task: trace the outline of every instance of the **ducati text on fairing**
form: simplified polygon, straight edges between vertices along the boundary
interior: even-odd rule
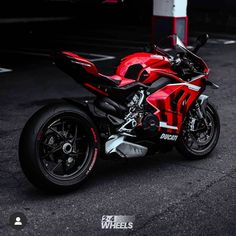
[[[169,140],[176,141],[178,137],[178,135],[174,135],[166,134],[163,133],[160,137],[160,139]]]

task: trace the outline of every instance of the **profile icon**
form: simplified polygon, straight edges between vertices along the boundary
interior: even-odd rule
[[[16,217],[16,219],[14,225],[22,225],[21,218],[20,217]]]
[[[9,219],[9,225],[14,229],[19,230],[23,229],[26,225],[27,224],[27,220],[26,216],[22,213],[21,212],[17,212],[17,213],[12,214]]]

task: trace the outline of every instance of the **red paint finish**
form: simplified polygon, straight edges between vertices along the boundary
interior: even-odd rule
[[[189,29],[188,31],[189,20],[187,15],[185,18],[185,31],[184,42],[185,46],[187,46],[189,41],[188,34]]]
[[[96,144],[97,142],[97,138],[95,130],[92,128],[91,127],[91,131],[93,135],[94,141]]]
[[[172,32],[173,35],[177,34],[177,25],[176,18],[173,17],[172,20],[173,21]],[[173,47],[176,43],[174,37],[172,39],[172,45]]]
[[[163,77],[172,79],[172,82],[157,90],[146,98],[147,103],[151,105],[156,111],[153,113],[162,124],[158,129],[159,131],[174,134],[178,134],[180,133],[185,116],[191,106],[205,89],[205,84],[204,80],[208,79],[209,69],[205,62],[200,57],[193,55],[194,59],[194,63],[201,67],[201,70],[204,74],[197,76],[189,82],[184,81],[172,68],[172,63],[165,53],[165,52],[160,49],[153,53],[142,52],[129,55],[121,60],[116,70],[116,75],[108,76],[98,73],[95,65],[87,60],[75,54],[68,52],[62,52],[69,60],[71,64],[76,63],[79,67],[83,67],[88,74],[85,81],[80,79],[82,85],[94,94],[101,96],[115,97],[120,96],[122,89],[135,83],[144,84],[148,86]],[[136,70],[135,72],[136,78],[127,78],[130,73],[127,73],[131,66]]]
[[[140,71],[136,81],[139,81],[145,84],[150,84],[162,76],[168,76],[182,82],[182,79],[177,76],[176,72],[175,72],[171,69],[171,65],[167,57],[160,55],[148,53],[134,53],[124,58],[121,62],[117,68],[116,73],[118,75],[125,78],[125,75],[131,65],[138,64],[142,65],[143,69]],[[141,78],[141,74],[145,73],[145,79]]]
[[[171,129],[161,128],[160,131],[164,132],[177,134],[181,131],[182,123],[186,114],[193,103],[200,95],[202,91],[201,87],[203,86],[202,78],[205,76],[201,76],[190,83],[185,82],[183,83],[169,84],[162,88],[158,90],[149,96],[147,97],[146,101],[153,107],[157,110],[155,114],[160,121],[167,123],[167,125],[173,126],[178,128],[177,130]],[[182,94],[175,104],[174,104],[176,97],[177,99],[178,94]]]

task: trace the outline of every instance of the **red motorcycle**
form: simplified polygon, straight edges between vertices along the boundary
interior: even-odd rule
[[[132,54],[122,59],[117,67],[115,75],[107,76],[98,72],[96,66],[88,60],[68,51],[57,52],[54,56],[54,61],[59,68],[72,77],[81,85],[97,96],[91,97],[69,98],[63,99],[59,102],[47,105],[34,114],[26,124],[21,135],[19,146],[19,156],[22,169],[31,183],[44,190],[70,190],[78,186],[91,172],[98,157],[109,159],[118,158],[143,158],[158,152],[168,152],[174,147],[187,158],[198,159],[206,157],[216,146],[220,132],[220,121],[214,105],[208,101],[208,96],[202,94],[207,85],[215,88],[219,87],[208,80],[209,69],[205,62],[195,54],[207,41],[208,35],[203,35],[198,38],[195,48],[191,51],[186,48],[177,36],[173,37],[176,43],[176,52],[173,56],[155,45],[152,53],[144,52]]]

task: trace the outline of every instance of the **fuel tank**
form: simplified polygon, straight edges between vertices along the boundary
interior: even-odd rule
[[[150,53],[134,53],[122,59],[121,60],[116,70],[116,74],[120,76],[128,79],[132,79],[145,84],[150,84],[154,81],[160,77],[165,76],[169,76],[178,79],[176,72],[172,71],[171,64],[168,58],[164,56]]]

